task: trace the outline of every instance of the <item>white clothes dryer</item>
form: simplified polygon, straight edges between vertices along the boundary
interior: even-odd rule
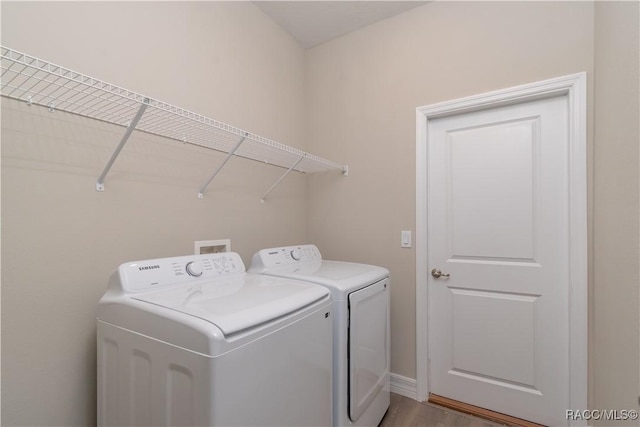
[[[98,304],[97,325],[98,425],[235,426],[326,426],[332,422],[332,321],[330,293],[324,287],[293,280],[246,273],[244,264],[236,252],[148,260],[122,264],[111,277],[107,291]]]
[[[389,271],[381,267],[357,263],[323,260],[319,250],[315,245],[304,245],[259,250],[254,256],[248,271],[262,274],[294,279],[319,284],[330,290],[333,298],[334,356],[334,407],[333,426],[378,426],[388,408],[390,401],[390,388],[389,379],[390,360]]]

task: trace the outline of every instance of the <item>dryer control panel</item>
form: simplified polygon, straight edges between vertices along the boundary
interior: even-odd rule
[[[308,245],[290,246],[286,247],[263,249],[256,253],[253,257],[251,265],[252,269],[259,269],[290,265],[301,263],[317,261],[322,261],[321,253],[315,245],[310,244]]]
[[[127,292],[147,291],[181,283],[189,283],[245,273],[245,267],[239,255],[233,252],[220,253],[156,259],[126,263],[121,265],[111,278],[110,285]]]

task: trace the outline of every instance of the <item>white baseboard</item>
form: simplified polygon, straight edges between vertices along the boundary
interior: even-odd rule
[[[390,391],[397,394],[416,400],[417,393],[416,390],[416,380],[411,378],[406,377],[398,374],[390,373]]]

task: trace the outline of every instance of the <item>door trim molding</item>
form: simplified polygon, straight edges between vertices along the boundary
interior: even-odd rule
[[[570,409],[587,409],[587,382],[588,376],[587,353],[588,349],[587,302],[588,289],[587,280],[587,146],[586,123],[586,72],[575,74],[449,101],[416,108],[416,324],[416,400],[423,401],[427,399],[429,391],[428,301],[427,296],[428,271],[427,258],[427,152],[429,123],[433,119],[530,101],[538,99],[567,96],[569,118],[569,197],[570,233],[569,262],[570,266],[569,289],[569,371]]]

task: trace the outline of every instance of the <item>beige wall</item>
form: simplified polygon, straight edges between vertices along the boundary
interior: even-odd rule
[[[415,221],[415,107],[581,71],[588,73],[589,214],[590,240],[590,351],[589,402],[592,409],[638,409],[639,367],[639,272],[638,75],[638,2],[434,2],[307,51],[308,129],[310,150],[350,164],[349,180],[336,187],[334,177],[310,177],[309,202],[309,234],[326,256],[385,265],[392,271],[392,372],[415,379],[415,253],[399,246],[400,230],[413,229]]]
[[[594,185],[593,271],[594,291],[592,295],[592,383],[593,407],[638,409],[640,366],[639,348],[640,342],[639,302],[640,297],[639,204],[640,178],[638,164],[640,139],[640,93],[639,89],[640,71],[640,31],[639,27],[640,13],[638,2],[618,3],[598,2],[595,7],[595,114]]]
[[[3,99],[2,107],[2,425],[90,425],[95,423],[95,309],[111,272],[123,261],[193,253],[193,240],[228,238],[247,264],[252,253],[262,247],[306,242],[305,177],[295,174],[289,176],[262,206],[259,199],[283,170],[235,158],[209,187],[203,200],[196,199],[197,190],[223,157],[215,152],[134,133],[107,178],[105,193],[95,192],[95,181],[124,132],[120,128]],[[250,3],[82,2],[47,3],[2,2],[2,44],[203,114],[293,146],[304,148],[304,52],[291,38]]]
[[[415,107],[583,71],[588,72],[589,90],[593,81],[593,37],[594,15],[592,3],[560,2],[434,2],[307,51],[309,149],[319,154],[340,159],[351,167],[348,180],[336,187],[333,182],[334,178],[312,177],[309,210],[310,237],[328,256],[384,265],[390,268],[392,277],[392,372],[415,379],[415,250],[400,248],[400,231],[415,229]]]

